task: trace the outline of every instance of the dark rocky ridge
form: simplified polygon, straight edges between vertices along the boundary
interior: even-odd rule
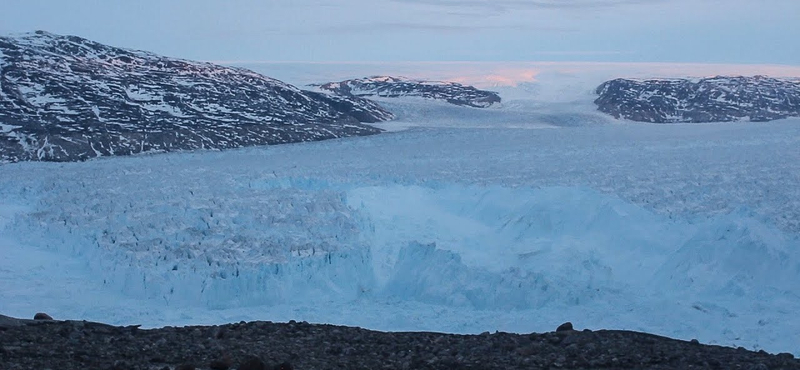
[[[599,96],[595,101],[599,110],[615,117],[636,121],[659,123],[684,123],[747,121],[767,121],[800,116],[800,80],[778,79],[761,76],[749,77],[729,77],[720,76],[694,81],[686,79],[657,79],[647,80],[615,79],[601,84],[596,91]]]
[[[327,103],[337,110],[344,112],[363,123],[376,123],[390,120],[396,118],[393,114],[382,107],[377,103],[371,100],[365,98],[354,96],[342,96],[334,94],[329,94],[320,92],[304,91],[307,95]]]
[[[502,101],[497,93],[478,89],[474,87],[451,82],[427,81],[385,76],[375,76],[373,77],[325,83],[317,86],[322,90],[331,92],[340,96],[349,97],[377,96],[382,97],[419,97],[436,100],[441,100],[455,105],[485,108]]]
[[[220,149],[246,146],[320,140],[347,136],[376,134],[381,130],[361,123],[388,120],[393,116],[373,102],[358,98],[332,97],[300,90],[295,87],[247,70],[164,57],[145,52],[111,47],[74,36],[62,36],[39,31],[17,37],[0,37],[0,163],[30,160],[71,161],[111,155],[125,155],[143,152],[204,149]]]
[[[676,340],[643,333],[620,331],[565,331],[525,335],[502,333],[475,335],[456,335],[433,333],[387,333],[354,328],[291,322],[287,323],[254,322],[214,326],[143,330],[136,327],[119,327],[80,321],[16,321],[0,317],[0,368],[9,370],[42,369],[175,369],[179,368],[216,369],[236,368],[261,369],[324,369],[533,369],[541,368],[590,369],[800,369],[800,362],[789,354],[777,355]]]

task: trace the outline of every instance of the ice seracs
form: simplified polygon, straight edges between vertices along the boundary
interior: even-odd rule
[[[381,130],[361,123],[389,120],[393,116],[375,103],[354,97],[331,97],[301,90],[293,86],[248,70],[164,57],[146,52],[111,47],[75,36],[64,36],[39,31],[12,37],[0,37],[0,163],[33,160],[56,161],[86,160],[92,157],[179,150],[236,148],[244,146],[320,140],[347,136],[375,134]]]
[[[763,76],[745,77],[734,77],[718,76],[699,80],[683,79],[615,79],[604,83],[597,88],[598,97],[595,102],[599,110],[615,117],[636,121],[659,123],[683,123],[746,121],[767,121],[800,116],[800,80],[771,78]]]

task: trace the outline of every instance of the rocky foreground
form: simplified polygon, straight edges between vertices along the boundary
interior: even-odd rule
[[[212,369],[216,370],[295,369],[584,369],[800,369],[800,362],[790,354],[771,354],[670,339],[644,333],[621,331],[574,331],[570,323],[560,326],[556,332],[537,334],[486,333],[479,335],[458,335],[434,333],[386,333],[357,328],[299,323],[244,322],[219,326],[173,327],[145,330],[136,326],[120,327],[81,321],[22,320],[0,316],[0,370],[27,369]]]

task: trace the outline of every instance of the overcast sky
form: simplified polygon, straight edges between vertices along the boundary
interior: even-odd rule
[[[800,0],[213,0],[0,0],[0,33],[26,32],[41,29],[56,33],[77,35],[113,45],[146,50],[183,58],[217,61],[586,61],[800,64],[800,21]]]

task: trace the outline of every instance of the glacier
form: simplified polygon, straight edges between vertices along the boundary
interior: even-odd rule
[[[358,326],[381,330],[440,331],[457,333],[550,331],[566,320],[580,327],[636,330],[711,343],[800,354],[794,338],[800,302],[800,191],[800,119],[761,124],[742,123],[656,126],[612,121],[588,110],[510,99],[492,111],[438,105],[411,99],[389,102],[399,120],[379,125],[392,131],[376,136],[215,152],[191,152],[94,160],[81,163],[19,163],[0,166],[0,313],[24,317],[43,310],[58,318],[154,326],[222,323],[243,320],[300,320]]]

